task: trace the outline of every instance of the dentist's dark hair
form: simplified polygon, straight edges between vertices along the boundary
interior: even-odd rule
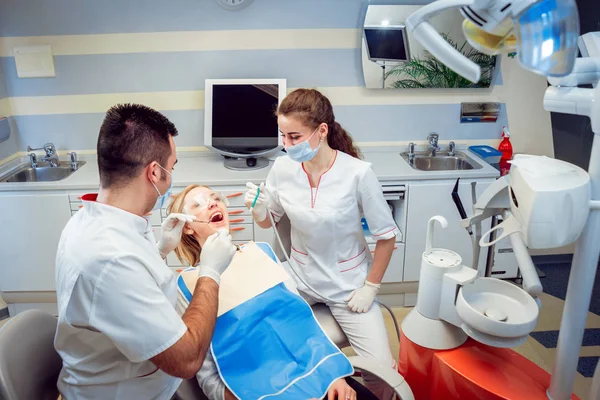
[[[282,102],[276,111],[276,115],[298,118],[303,124],[315,129],[322,123],[326,123],[328,127],[327,142],[331,148],[348,154],[353,157],[358,158],[362,157],[360,151],[354,143],[351,136],[336,120],[330,100],[316,89],[297,89],[289,94]]]
[[[175,125],[159,112],[147,106],[136,104],[120,104],[110,108],[107,112],[99,132],[97,144],[97,154],[101,188],[121,187],[126,185],[139,175],[146,166],[155,160],[164,168],[171,153],[169,137],[178,135]],[[162,171],[161,179],[166,179],[166,173]]]

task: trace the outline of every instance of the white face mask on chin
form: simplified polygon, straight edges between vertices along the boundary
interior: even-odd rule
[[[320,148],[320,144],[313,150],[309,142],[319,128],[317,127],[310,136],[310,137],[302,142],[292,146],[285,149],[291,159],[295,161],[300,163],[309,161],[313,159],[318,152]]]

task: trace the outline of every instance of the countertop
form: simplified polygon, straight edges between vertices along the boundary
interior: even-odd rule
[[[458,151],[464,152],[482,166],[482,169],[442,171],[420,171],[412,168],[400,155],[404,148],[394,147],[381,148],[377,147],[370,147],[362,150],[365,161],[372,163],[372,167],[381,182],[427,180],[438,179],[475,178],[495,178],[499,177],[499,172],[476,155],[464,148],[457,147]],[[212,186],[244,185],[249,181],[257,183],[264,181],[270,169],[271,164],[266,168],[246,172],[230,170],[224,167],[222,157],[218,154],[207,151],[199,152],[179,152],[177,165],[173,177],[175,187],[184,187],[190,184],[200,183]],[[99,186],[99,177],[96,158],[92,156],[87,157],[83,155],[78,158],[87,162],[69,177],[60,181],[50,182],[0,183],[0,192],[13,191],[68,190],[97,190]],[[0,177],[23,163],[27,163],[28,158],[20,158],[0,167]]]

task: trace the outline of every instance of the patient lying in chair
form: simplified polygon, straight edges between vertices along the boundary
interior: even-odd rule
[[[309,306],[297,293],[292,280],[287,275],[268,244],[250,242],[240,247],[228,269],[221,278],[218,315],[210,350],[197,377],[199,385],[210,400],[223,399],[245,399],[269,397],[302,399],[321,398],[350,400],[376,398],[369,392],[349,377],[354,371],[348,360],[327,337],[318,324]],[[188,223],[184,228],[181,243],[175,251],[180,260],[193,266],[199,263],[202,246],[209,236],[221,229],[229,230],[229,217],[226,198],[205,186],[191,185],[176,197],[168,208],[168,213],[185,213],[194,216],[198,222]],[[178,278],[179,295],[178,310],[182,315],[191,299],[197,276],[196,268],[190,267],[182,272]]]

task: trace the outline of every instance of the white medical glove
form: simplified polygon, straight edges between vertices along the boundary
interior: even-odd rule
[[[221,275],[227,268],[230,264],[236,252],[236,247],[233,245],[231,235],[227,232],[222,230],[208,237],[202,249],[200,257],[200,264],[198,268],[198,276],[211,278],[219,285]]]
[[[161,225],[162,231],[161,237],[157,245],[163,259],[178,246],[181,240],[183,228],[187,222],[191,222],[196,221],[194,217],[189,215],[178,213],[171,213]]]
[[[360,313],[364,313],[368,311],[371,307],[380,288],[381,284],[374,284],[366,280],[364,285],[360,288],[353,291],[345,300],[348,304],[348,308],[355,312]]]
[[[260,194],[253,209],[252,210],[252,214],[255,221],[260,222],[264,221],[267,216],[267,197],[265,188],[264,183],[260,183]],[[250,209],[256,197],[259,187],[251,182],[248,182],[246,185],[248,189],[245,196],[245,205]]]

